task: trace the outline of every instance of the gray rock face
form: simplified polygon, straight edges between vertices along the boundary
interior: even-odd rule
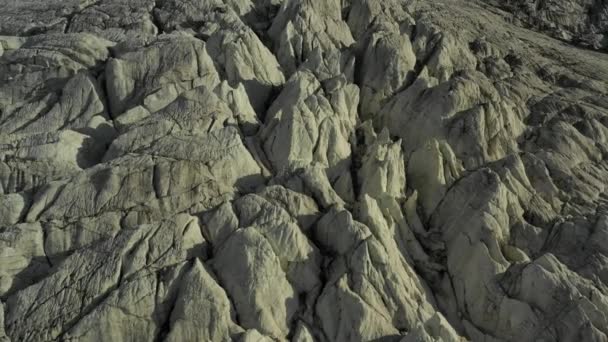
[[[605,1],[597,0],[542,1],[530,1],[512,0],[499,2],[490,0],[489,2],[497,5],[509,13],[515,21],[521,25],[533,28],[557,38],[590,48],[600,50],[608,50],[608,5]]]
[[[0,1],[0,341],[404,341],[608,341],[608,127],[607,4],[602,1],[542,1],[274,0]]]

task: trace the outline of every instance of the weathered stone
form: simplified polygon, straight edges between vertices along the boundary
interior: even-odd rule
[[[369,341],[608,341],[608,116],[607,10],[601,0],[530,1],[280,0],[29,0],[0,2],[0,341]]]
[[[137,105],[145,104],[145,99],[152,96],[148,101],[148,105],[152,104],[158,109],[164,103],[168,104],[180,93],[200,85],[206,85],[211,88],[219,84],[219,78],[212,61],[206,51],[204,43],[186,35],[172,34],[161,36],[150,46],[142,50],[127,52],[109,61],[106,70],[107,87],[110,106],[113,116],[117,117],[126,110]]]

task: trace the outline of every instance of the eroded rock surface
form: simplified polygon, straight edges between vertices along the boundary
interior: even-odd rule
[[[608,163],[608,54],[608,6],[605,1],[582,1],[236,0],[120,0],[24,1],[0,0],[0,341],[483,341],[608,341]]]

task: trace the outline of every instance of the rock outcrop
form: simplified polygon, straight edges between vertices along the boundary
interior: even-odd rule
[[[608,341],[608,163],[608,6],[605,1],[327,0],[128,0],[4,1],[0,10],[0,341],[403,341]]]

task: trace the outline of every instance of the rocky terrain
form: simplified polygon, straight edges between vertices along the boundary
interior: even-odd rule
[[[546,32],[556,38],[589,48],[608,51],[608,1],[604,0],[538,0],[534,1],[524,0],[509,0],[505,1],[491,0],[486,0],[512,13],[514,22]]]
[[[608,341],[608,3],[604,0],[533,1],[457,0],[0,0],[0,341],[402,341]]]

